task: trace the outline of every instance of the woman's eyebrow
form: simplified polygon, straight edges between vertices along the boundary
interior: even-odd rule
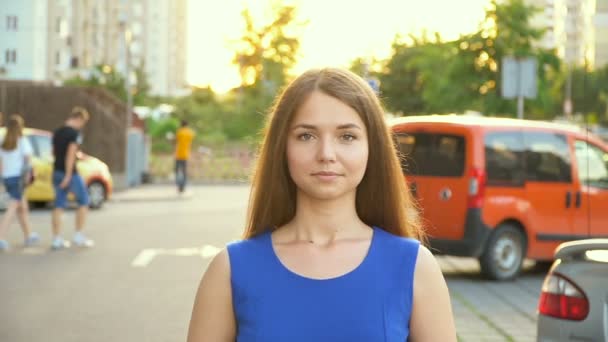
[[[347,123],[349,124],[342,124],[337,126],[337,129],[341,130],[348,129],[357,129],[361,130],[361,127],[356,124],[352,123]],[[317,126],[309,124],[305,124],[304,123],[300,124],[297,124],[292,127],[293,130],[300,128],[314,130],[318,130]]]
[[[316,126],[309,124],[297,124],[292,127],[293,130],[300,128],[307,129],[316,130],[317,128]]]
[[[361,130],[361,127],[353,123],[348,123],[350,124],[346,124],[340,125],[339,124],[338,129],[357,129]]]

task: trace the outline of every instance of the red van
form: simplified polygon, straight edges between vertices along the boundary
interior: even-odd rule
[[[565,241],[602,237],[608,237],[608,145],[584,130],[568,125],[524,120],[453,115],[432,115],[397,118],[389,123],[394,133],[401,156],[403,169],[411,191],[419,203],[432,248],[436,253],[479,258],[482,274],[492,279],[502,280],[517,277],[525,257],[545,262],[551,260],[556,246]]]

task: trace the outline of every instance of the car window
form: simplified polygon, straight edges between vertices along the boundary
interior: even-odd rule
[[[404,173],[412,175],[436,176],[449,177],[459,177],[463,175],[465,166],[465,139],[463,136],[447,134],[420,133],[405,134],[401,133],[396,135],[396,141],[398,150],[400,154],[401,163]]]
[[[34,138],[32,135],[28,135],[26,136],[25,136],[29,143],[32,148],[33,152],[32,152],[35,157],[40,157],[38,149],[35,143]]]
[[[526,156],[525,160],[526,166],[526,180],[538,182],[564,182],[568,183],[572,181],[571,171],[570,150],[568,145],[566,136],[560,134],[537,132],[524,132],[524,140],[526,144]]]
[[[525,149],[521,132],[516,132],[502,131],[500,132],[491,132],[485,135],[484,141],[485,159],[485,166],[488,185],[503,186],[521,186],[524,184],[525,174],[524,161]]]
[[[50,137],[41,135],[34,135],[29,136],[31,142],[37,156],[42,159],[47,160],[53,158],[52,146],[52,142]]]
[[[583,141],[577,140],[575,143],[575,151],[578,169],[578,177],[581,183],[590,186],[601,188],[608,188],[608,152],[596,146]]]

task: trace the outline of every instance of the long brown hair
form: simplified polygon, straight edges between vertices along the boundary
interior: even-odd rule
[[[365,125],[368,133],[369,155],[365,174],[357,189],[356,202],[356,210],[362,221],[371,226],[375,226],[397,235],[425,240],[419,221],[418,210],[408,191],[391,134],[384,120],[384,112],[379,100],[371,88],[358,76],[348,71],[334,68],[310,70],[301,75],[285,88],[277,98],[266,123],[265,132],[252,179],[252,184],[247,221],[243,237],[250,238],[270,229],[284,225],[294,217],[296,206],[296,186],[289,174],[286,158],[286,146],[288,130],[295,113],[306,98],[315,91],[331,96],[350,106],[358,113]]]
[[[14,113],[9,119],[7,123],[6,135],[2,144],[1,148],[6,151],[10,151],[14,150],[17,146],[19,138],[21,137],[23,133],[24,121],[22,117]]]

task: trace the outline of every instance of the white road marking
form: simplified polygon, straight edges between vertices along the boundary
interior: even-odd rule
[[[143,249],[132,262],[131,265],[133,267],[144,267],[148,265],[156,255],[157,253],[155,249]]]
[[[46,253],[50,250],[48,248],[38,247],[27,247],[29,248],[24,248],[21,250],[21,254],[30,255],[41,255]]]
[[[214,256],[219,253],[221,249],[217,247],[210,245],[204,245],[203,247],[195,248],[162,249],[145,249],[141,250],[137,256],[133,260],[131,264],[132,267],[145,267],[149,265],[155,257],[160,255],[179,256],[199,256],[203,258],[210,258]]]

